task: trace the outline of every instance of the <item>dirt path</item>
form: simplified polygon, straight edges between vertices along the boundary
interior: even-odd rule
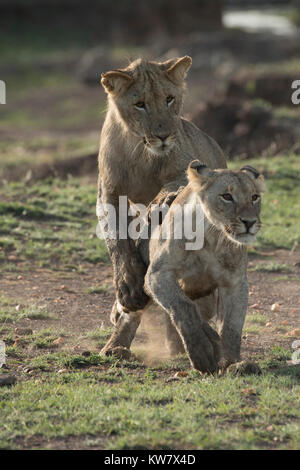
[[[15,273],[6,273],[1,280],[1,294],[13,301],[12,305],[30,305],[43,306],[55,317],[38,320],[23,319],[13,322],[13,327],[29,327],[36,331],[43,328],[52,328],[65,331],[66,336],[63,349],[81,351],[91,347],[91,342],[85,337],[88,332],[97,328],[110,326],[109,314],[114,298],[111,267],[105,264],[98,264],[97,266],[85,265],[84,274],[62,272],[40,269],[31,272]],[[300,298],[299,294],[300,268],[300,250],[291,254],[285,250],[263,253],[258,257],[249,257],[249,308],[243,338],[243,356],[247,357],[262,353],[275,345],[290,347],[293,341],[300,338]],[[152,351],[159,348],[159,355],[165,353],[162,338],[162,317],[157,315],[154,327],[149,329],[149,318],[145,316],[135,343],[136,347],[143,346]],[[154,353],[149,355],[149,360],[153,359]],[[265,273],[264,269],[274,269]]]

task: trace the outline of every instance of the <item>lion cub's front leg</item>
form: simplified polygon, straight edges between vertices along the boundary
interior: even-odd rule
[[[248,286],[246,272],[238,284],[233,287],[223,288],[219,288],[218,316],[219,328],[219,333],[221,337],[223,358],[225,368],[229,365],[240,361],[240,355],[242,331],[247,310],[248,300]]]
[[[236,286],[229,288],[219,288],[218,314],[220,325],[219,332],[221,337],[222,349],[222,358],[220,365],[220,369],[226,369],[232,373],[239,375],[260,374],[261,370],[258,364],[250,360],[241,360],[240,354],[242,333],[244,323],[247,310],[248,300],[248,286],[245,266],[245,272]]]
[[[179,285],[172,271],[168,268],[167,255],[161,254],[149,266],[145,280],[145,284],[146,290],[159,305],[166,311],[177,330],[182,340],[193,367],[203,372],[214,372],[218,369],[218,365],[220,358],[220,339],[218,335],[201,317],[194,302],[185,295]]]
[[[126,313],[122,308],[120,304],[115,303],[114,307],[118,312],[119,316],[116,322],[114,331],[106,344],[101,351],[101,354],[109,356],[113,354],[125,359],[129,359],[131,354],[130,351],[130,347],[141,321],[142,312],[132,312]]]

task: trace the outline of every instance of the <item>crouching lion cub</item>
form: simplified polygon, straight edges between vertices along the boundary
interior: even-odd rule
[[[225,169],[211,170],[197,159],[190,163],[187,171],[189,183],[177,197],[171,206],[168,215],[157,229],[160,235],[152,235],[149,243],[145,240],[140,241],[139,248],[144,261],[149,264],[145,280],[145,290],[151,299],[167,313],[180,336],[193,367],[204,372],[213,372],[240,360],[241,336],[248,304],[247,269],[247,255],[246,246],[252,243],[261,226],[260,218],[261,196],[263,189],[263,176],[250,166],[246,166],[236,172]],[[180,239],[174,237],[174,222],[177,211],[184,207],[188,208],[188,212],[194,219],[200,207],[202,218],[203,242],[199,248],[187,250],[185,231]],[[126,314],[123,310],[114,333],[101,352],[107,354],[113,353],[116,348],[129,348],[141,320],[141,312],[130,312]],[[219,335],[208,323],[213,317],[217,319]],[[171,235],[167,239],[163,234],[167,224],[172,226]]]

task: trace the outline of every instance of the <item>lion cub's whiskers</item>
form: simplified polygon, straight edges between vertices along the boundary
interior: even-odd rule
[[[143,140],[142,140],[138,142],[134,148],[131,154],[131,158],[133,156],[139,146],[139,145],[143,144]]]

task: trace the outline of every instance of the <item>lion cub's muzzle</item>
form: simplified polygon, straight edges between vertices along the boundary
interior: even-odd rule
[[[244,225],[245,229],[245,233],[255,234],[258,230],[257,227],[255,230],[255,224],[257,224],[258,220],[257,218],[251,219],[241,218],[241,223]]]
[[[239,220],[240,224],[239,222],[238,230],[236,229],[234,234],[234,238],[239,242],[243,244],[249,244],[253,242],[257,234],[261,227],[261,223],[259,218],[254,217],[250,218],[242,217]]]
[[[144,143],[149,150],[154,154],[159,155],[167,152],[174,146],[175,142],[175,136],[171,134],[167,133],[164,134],[156,135],[150,138],[144,137]]]

